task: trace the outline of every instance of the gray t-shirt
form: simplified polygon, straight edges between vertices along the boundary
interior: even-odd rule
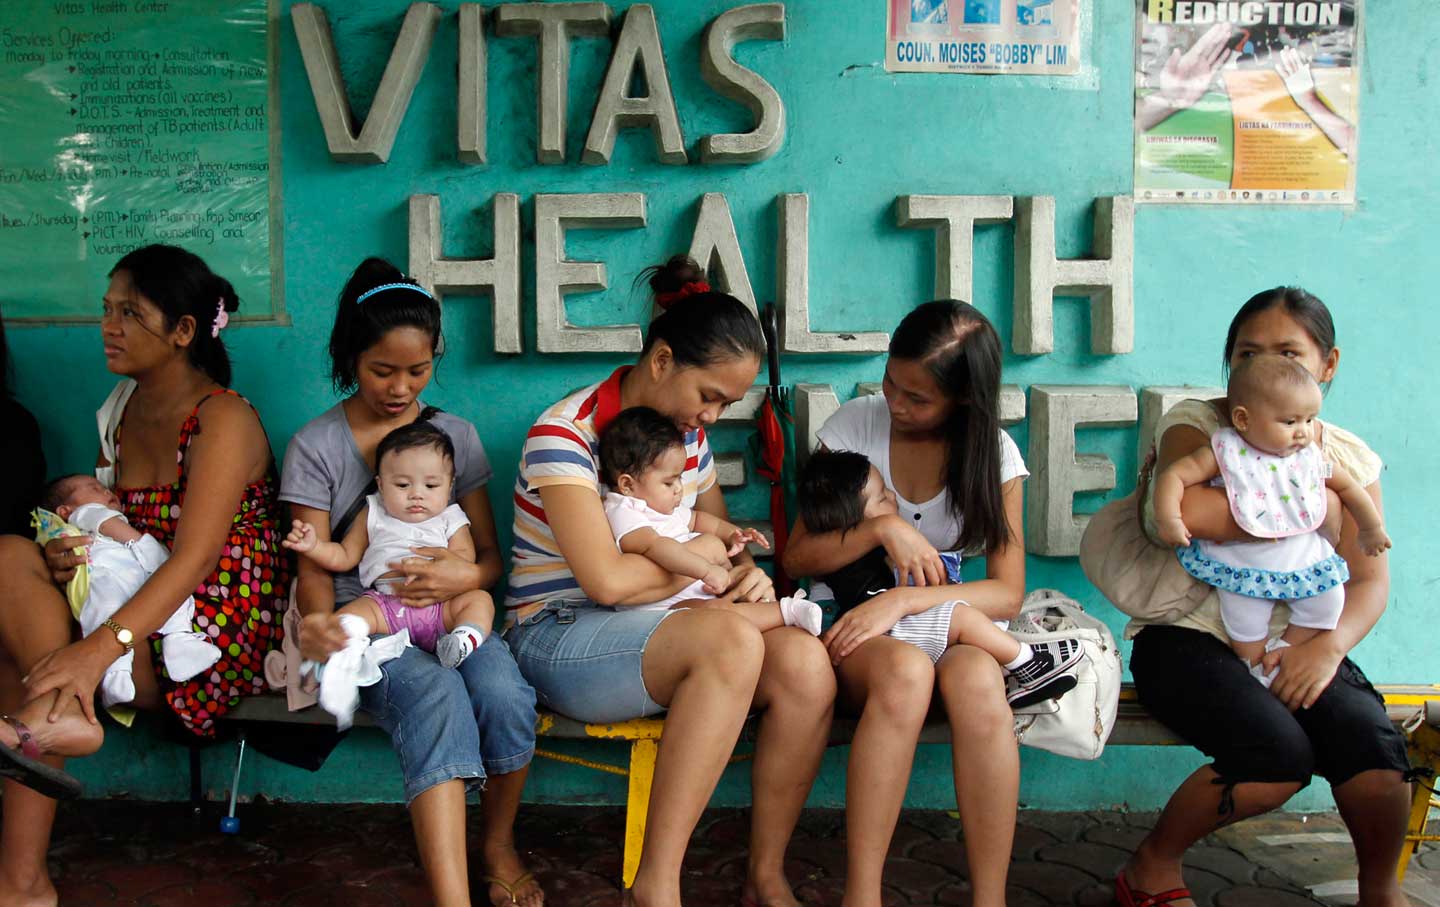
[[[280,495],[282,501],[326,511],[337,521],[360,498],[373,478],[373,472],[362,457],[340,403],[303,426],[291,439],[284,456]],[[452,502],[485,485],[492,478],[492,469],[476,430],[470,422],[441,411],[429,420],[449,436],[455,449],[456,480]],[[335,576],[335,600],[342,605],[356,598],[364,591],[355,571]]]

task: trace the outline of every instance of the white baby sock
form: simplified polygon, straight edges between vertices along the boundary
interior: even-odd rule
[[[101,705],[107,707],[117,704],[132,702],[135,697],[133,673],[134,652],[127,652],[108,667],[99,684],[100,699]]]
[[[784,625],[798,627],[817,637],[821,631],[823,610],[817,603],[806,600],[804,590],[797,590],[793,596],[781,598],[778,604]]]
[[[437,639],[435,654],[443,667],[451,668],[456,667],[482,644],[486,634],[483,630],[472,625],[463,624]]]
[[[359,688],[365,666],[362,658],[370,644],[368,636],[368,625],[363,618],[353,614],[342,614],[338,620],[348,639],[345,647],[331,656],[319,673],[320,687],[318,698],[319,704],[337,719],[337,727],[341,730],[349,729],[353,721],[353,715],[359,704]]]
[[[188,631],[169,633],[161,638],[162,655],[167,671],[173,681],[182,682],[191,679],[216,663],[221,655],[220,649],[211,643],[202,633]]]
[[[1002,667],[1008,672],[1012,671],[1031,659],[1033,656],[1033,650],[1027,643],[1019,642],[1020,651],[1016,658]]]
[[[1250,672],[1265,688],[1269,688],[1278,672],[1278,667],[1265,674],[1263,660],[1250,666]],[[1263,652],[1268,653],[1283,648],[1290,647],[1289,643],[1278,637],[1269,640]]]

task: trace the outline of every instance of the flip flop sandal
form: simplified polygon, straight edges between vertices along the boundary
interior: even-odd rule
[[[1115,898],[1120,907],[1163,907],[1182,899],[1193,899],[1193,895],[1187,887],[1177,888],[1154,894],[1132,889],[1125,878],[1123,868],[1117,875],[1115,881]]]
[[[527,872],[509,882],[494,876],[484,876],[483,882],[500,886],[509,898],[509,905],[518,905],[517,892],[526,885],[536,881],[533,873]],[[492,902],[492,907],[498,902]]]
[[[6,715],[0,715],[0,720],[10,724],[20,739],[15,748],[0,746],[0,776],[11,779],[53,799],[77,799],[83,793],[83,786],[80,781],[64,771],[50,766],[40,761],[43,753],[35,742],[33,734],[23,722]]]

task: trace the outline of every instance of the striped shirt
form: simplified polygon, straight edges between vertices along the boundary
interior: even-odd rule
[[[535,423],[527,435],[514,490],[514,512],[512,562],[505,608],[512,609],[549,601],[582,599],[586,597],[558,547],[547,520],[539,492],[547,486],[578,485],[594,491],[598,509],[607,490],[600,478],[598,433],[620,412],[620,383],[631,366],[620,368],[604,381],[572,393],[549,408]],[[710,489],[716,481],[713,459],[703,428],[685,434],[686,463],[682,478],[685,506],[693,507],[699,495]]]

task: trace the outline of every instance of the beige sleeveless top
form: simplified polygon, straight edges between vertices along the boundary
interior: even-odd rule
[[[1379,481],[1383,466],[1381,458],[1354,434],[1331,424],[1322,423],[1322,451],[1330,462],[1348,471],[1363,488]],[[1172,407],[1158,423],[1153,443],[1158,447],[1165,433],[1176,426],[1187,426],[1198,430],[1208,438],[1222,426],[1219,412],[1207,402],[1198,400],[1185,400]],[[1212,591],[1203,602],[1191,612],[1167,625],[1199,630],[1222,640],[1227,639],[1221,620],[1218,596]],[[1154,521],[1153,493],[1155,484],[1153,479],[1149,484],[1143,506],[1145,534],[1159,546]],[[1289,622],[1289,607],[1278,602],[1271,615],[1270,635],[1278,635]],[[1146,626],[1160,622],[1134,618],[1125,626],[1124,639],[1131,639]]]

